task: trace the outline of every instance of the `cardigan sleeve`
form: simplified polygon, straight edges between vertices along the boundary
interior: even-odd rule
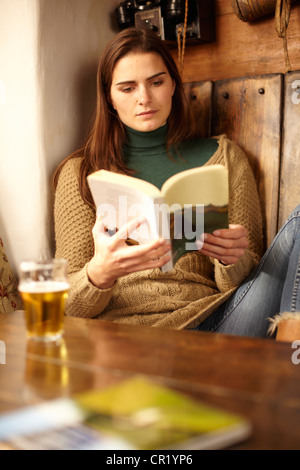
[[[224,137],[224,158],[229,174],[229,224],[241,224],[246,227],[248,231],[248,241],[249,245],[241,259],[236,263],[231,265],[225,266],[217,260],[212,260],[215,266],[215,280],[220,291],[225,292],[233,288],[238,287],[243,280],[247,277],[260,260],[263,250],[263,226],[262,222],[261,205],[254,176],[247,157],[241,149],[234,143]]]
[[[93,318],[103,311],[110,299],[113,288],[107,289],[100,289],[94,286],[89,280],[87,273],[87,266],[94,253],[94,245],[93,241],[92,230],[95,220],[95,211],[83,201],[80,194],[78,181],[81,158],[78,157],[67,160],[60,173],[55,193],[54,214],[56,249],[55,258],[63,258],[68,260],[69,266],[69,274],[70,288],[69,295],[66,307],[66,315],[80,317]]]

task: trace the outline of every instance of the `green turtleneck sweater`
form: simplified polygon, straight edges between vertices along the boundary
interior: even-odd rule
[[[127,141],[124,147],[124,155],[127,165],[130,169],[135,170],[134,176],[147,181],[153,184],[160,189],[164,182],[173,175],[181,171],[204,165],[212,156],[216,151],[219,145],[217,139],[196,139],[182,143],[176,153],[174,148],[171,148],[168,155],[166,148],[167,130],[167,125],[156,130],[148,132],[141,132],[127,127]]]

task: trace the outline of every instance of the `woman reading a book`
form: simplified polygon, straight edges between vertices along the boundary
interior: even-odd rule
[[[295,311],[300,308],[299,283],[299,220],[300,209],[293,214],[262,259],[262,221],[256,184],[247,159],[241,149],[223,135],[218,138],[198,139],[193,137],[181,79],[174,62],[160,39],[152,32],[129,28],[115,36],[105,49],[99,64],[97,83],[97,106],[93,127],[84,147],[68,157],[59,167],[55,177],[56,186],[55,211],[56,257],[68,258],[71,287],[67,308],[67,315],[95,318],[131,324],[180,329],[198,329],[253,336],[266,336],[269,324],[268,318],[283,311]],[[159,187],[172,175],[186,169],[213,164],[223,164],[229,171],[229,228],[217,230],[200,238],[198,250],[187,253],[178,260],[173,270],[163,274],[159,268],[168,261],[170,246],[163,238],[142,245],[128,246],[126,239],[140,222],[134,220],[123,226],[114,234],[108,234],[101,218],[96,218],[96,211],[87,182],[87,176],[100,169],[129,174],[150,182]]]

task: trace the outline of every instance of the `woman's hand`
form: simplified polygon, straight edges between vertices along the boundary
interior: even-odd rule
[[[93,229],[93,234],[95,250],[94,255],[88,266],[88,275],[91,281],[95,286],[103,289],[111,287],[118,277],[138,271],[160,267],[164,265],[171,257],[166,254],[172,247],[163,239],[159,239],[146,244],[129,246],[126,241],[132,231],[138,228],[143,223],[136,218],[124,226],[112,236],[108,234],[101,219],[98,217]]]
[[[247,229],[241,225],[229,225],[229,229],[222,229],[214,231],[212,234],[204,234],[198,245],[199,245],[199,251],[203,254],[216,259],[227,265],[236,263],[243,255],[248,246],[247,233]],[[200,248],[202,244],[204,245]]]

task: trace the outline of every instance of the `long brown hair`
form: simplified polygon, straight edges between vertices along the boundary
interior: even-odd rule
[[[132,52],[156,53],[161,56],[175,85],[175,90],[173,96],[171,112],[168,121],[167,150],[172,146],[176,147],[179,143],[192,137],[192,127],[190,123],[188,108],[181,79],[176,65],[171,55],[157,34],[148,29],[142,30],[134,28],[128,28],[116,35],[106,46],[99,63],[97,77],[97,100],[95,117],[91,131],[84,146],[65,159],[57,169],[54,178],[54,183],[56,187],[60,171],[67,159],[79,156],[84,157],[81,163],[79,185],[81,195],[84,201],[90,205],[94,206],[86,178],[89,174],[100,169],[105,169],[128,174],[132,173],[127,167],[123,159],[123,146],[126,139],[126,134],[124,126],[110,102],[110,92],[114,68],[120,59]]]

